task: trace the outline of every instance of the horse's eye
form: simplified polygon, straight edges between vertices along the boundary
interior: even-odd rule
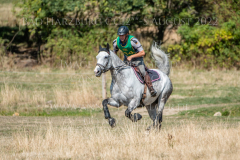
[[[109,57],[107,56],[103,57],[106,59]]]

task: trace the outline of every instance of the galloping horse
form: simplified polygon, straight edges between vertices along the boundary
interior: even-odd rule
[[[146,98],[140,104],[144,90],[144,84],[140,83],[131,66],[126,65],[114,52],[109,49],[109,44],[107,44],[107,48],[103,48],[99,45],[99,52],[97,56],[97,62],[96,66],[94,70],[96,77],[100,77],[102,73],[104,73],[110,70],[112,79],[110,90],[111,94],[111,98],[105,99],[102,102],[105,118],[108,119],[110,127],[114,127],[116,124],[115,118],[112,118],[108,109],[108,105],[115,106],[113,107],[128,106],[125,112],[125,116],[135,122],[141,119],[142,117],[140,114],[136,113],[133,116],[131,113],[132,111],[143,104],[146,108],[148,112],[150,117],[153,121],[153,125],[149,126],[148,129],[150,129],[153,127],[159,129],[161,128],[162,117],[164,106],[166,102],[171,94],[173,89],[171,81],[168,76],[170,72],[170,67],[168,57],[163,51],[153,44],[151,47],[152,56],[154,59],[158,68],[159,69],[151,69],[157,72],[160,77],[160,79],[152,84],[154,88],[157,92],[157,96],[153,97],[152,98],[148,89],[146,93]]]

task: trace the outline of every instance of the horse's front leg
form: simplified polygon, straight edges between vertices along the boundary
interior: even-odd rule
[[[125,112],[125,116],[127,117],[134,122],[136,122],[142,118],[142,116],[138,113],[134,113],[134,115],[131,114],[132,111],[137,108],[137,106],[141,105],[140,104],[140,100],[138,99],[132,99],[129,104],[127,110]]]
[[[115,127],[116,123],[116,120],[113,118],[112,118],[108,109],[108,104],[112,106],[118,107],[120,106],[119,103],[112,98],[107,98],[109,99],[104,99],[102,102],[104,112],[105,118],[106,119],[108,119],[109,123],[109,124],[111,127]]]

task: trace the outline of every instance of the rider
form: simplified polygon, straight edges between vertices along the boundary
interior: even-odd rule
[[[152,97],[156,96],[157,92],[154,90],[150,77],[146,71],[145,70],[145,65],[143,61],[143,57],[145,54],[145,53],[138,39],[131,35],[129,35],[129,30],[127,26],[121,26],[120,28],[119,26],[118,33],[119,37],[113,41],[113,48],[116,55],[119,49],[124,53],[124,62],[130,61],[137,66],[144,77],[144,80],[148,87]]]

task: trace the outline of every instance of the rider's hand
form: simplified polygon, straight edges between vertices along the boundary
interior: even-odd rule
[[[128,59],[126,60],[131,61],[132,59],[132,57],[130,56],[126,58]]]

